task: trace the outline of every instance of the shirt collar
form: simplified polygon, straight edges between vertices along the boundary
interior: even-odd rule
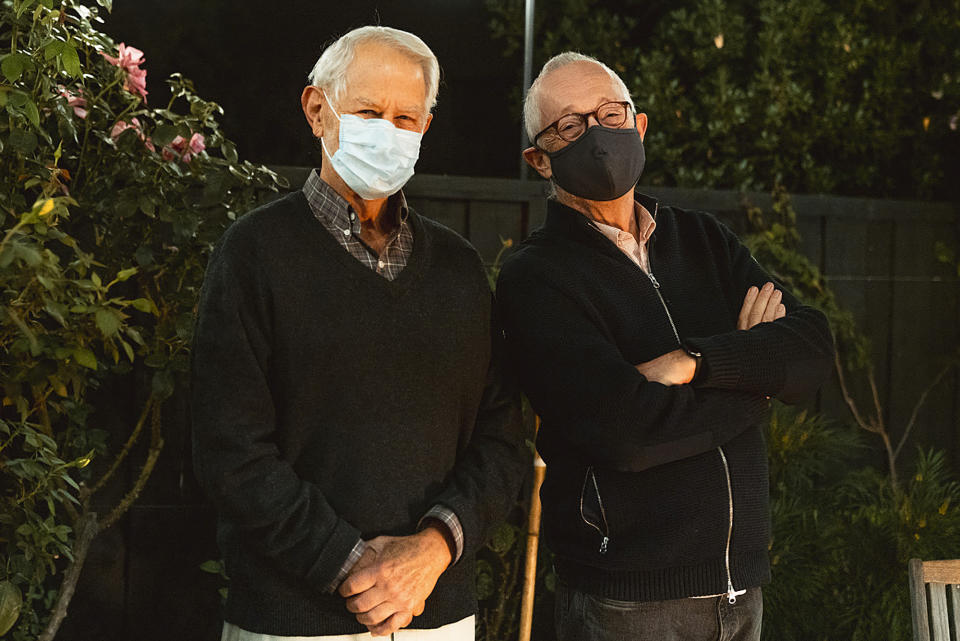
[[[655,219],[648,209],[636,199],[634,202],[634,211],[638,232],[638,237],[633,239],[641,246],[645,245],[655,229],[656,225]],[[629,232],[596,220],[588,219],[589,222],[614,243],[619,245],[618,240],[622,233],[633,238],[633,235]]]
[[[360,224],[351,205],[332,187],[321,178],[318,169],[313,169],[308,176],[302,188],[313,214],[318,218],[333,222],[340,229],[350,229],[359,233]],[[409,209],[404,193],[400,190],[388,198],[386,214],[395,227],[399,229],[400,225],[407,222],[409,214]]]
[[[597,228],[591,225],[593,221],[581,212],[553,199],[547,201],[547,216],[543,226],[544,230],[550,229],[563,234],[587,234],[595,237]],[[659,203],[656,198],[634,191],[635,207],[638,203],[650,215],[650,219],[646,223],[638,218],[638,226],[646,241],[651,239],[655,228],[655,224],[651,226],[649,222],[655,223],[659,209]]]

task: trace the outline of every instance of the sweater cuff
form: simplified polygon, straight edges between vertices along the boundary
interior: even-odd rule
[[[325,592],[331,594],[337,590],[353,568],[363,555],[366,549],[366,544],[362,539],[358,539],[341,567],[339,572],[332,582],[326,587]]]
[[[740,368],[740,358],[733,345],[724,335],[710,337],[687,339],[685,343],[702,354],[701,365],[696,377],[696,385],[703,387],[710,387],[726,389],[737,389],[742,379]]]
[[[417,529],[420,530],[425,526],[426,521],[433,519],[442,523],[450,533],[451,539],[454,542],[455,552],[451,565],[456,564],[463,554],[464,542],[464,535],[462,526],[459,519],[454,511],[441,505],[435,505],[418,522]]]
[[[340,519],[324,546],[320,555],[306,575],[306,579],[319,589],[328,592],[342,570],[344,565],[353,553],[360,538],[360,532],[344,520]]]

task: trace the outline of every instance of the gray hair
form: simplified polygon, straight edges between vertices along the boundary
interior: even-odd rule
[[[332,96],[338,105],[345,88],[347,70],[354,57],[357,47],[362,44],[375,43],[391,47],[403,53],[422,67],[426,87],[425,110],[428,113],[436,106],[440,72],[437,58],[426,44],[417,36],[411,33],[389,27],[377,26],[365,26],[353,30],[342,36],[324,50],[308,76],[308,80],[312,85],[332,91]]]
[[[543,115],[540,108],[541,86],[544,78],[553,72],[568,65],[580,62],[590,62],[598,65],[610,75],[631,105],[631,109],[635,110],[634,104],[627,87],[620,77],[606,65],[595,58],[577,52],[567,51],[554,56],[545,63],[536,79],[534,80],[526,94],[523,107],[524,124],[527,135],[532,145],[534,137],[543,127],[542,119]]]

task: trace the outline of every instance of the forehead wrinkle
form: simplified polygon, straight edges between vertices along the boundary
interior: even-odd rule
[[[374,108],[379,111],[383,111],[382,106],[377,100],[360,95],[349,98],[354,102],[362,106]],[[414,106],[409,105],[397,107],[399,112],[406,113],[417,113],[422,112],[422,105],[416,105]]]
[[[623,101],[623,98],[610,98],[605,96],[598,99],[593,109],[610,102],[619,102]],[[561,115],[567,115],[573,113],[583,113],[576,110],[575,105],[567,104],[561,111]]]

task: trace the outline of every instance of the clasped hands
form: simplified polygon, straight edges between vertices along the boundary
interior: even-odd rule
[[[746,294],[738,317],[737,330],[747,330],[760,323],[773,321],[785,317],[785,306],[781,303],[782,292],[776,289],[772,282],[768,282],[760,288],[751,285]],[[682,385],[692,381],[696,368],[696,359],[681,349],[676,349],[649,361],[634,366],[647,380],[665,385]]]
[[[414,535],[396,537],[382,536],[366,541],[366,550],[341,585],[338,591],[346,600],[346,608],[356,615],[357,620],[366,626],[373,636],[386,636],[410,624],[412,618],[423,613],[426,600],[433,590],[439,577],[452,561],[453,550],[438,525],[430,525]]]

